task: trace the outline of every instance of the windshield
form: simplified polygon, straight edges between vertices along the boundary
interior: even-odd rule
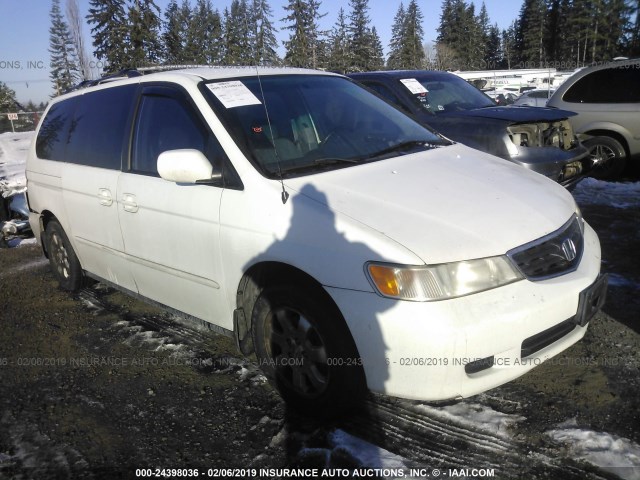
[[[401,79],[400,82],[413,93],[415,98],[422,108],[436,115],[445,112],[468,110],[495,106],[495,103],[486,95],[464,80],[454,75],[452,75],[431,80],[427,78],[413,78]]]
[[[206,83],[203,89],[210,103],[238,145],[257,168],[267,177],[290,176],[346,167],[448,144],[445,140],[354,83],[341,77],[318,75],[280,75],[270,76],[228,79]]]

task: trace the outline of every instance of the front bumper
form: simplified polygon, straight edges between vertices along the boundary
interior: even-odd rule
[[[581,144],[571,149],[565,150],[555,147],[524,147],[511,145],[509,149],[518,152],[511,155],[510,160],[528,169],[545,176],[559,183],[566,188],[570,189],[576,186],[581,180],[585,178],[591,169],[591,162],[589,156],[589,150]],[[507,136],[507,141],[511,141]]]
[[[523,344],[529,339],[575,317],[578,312],[580,294],[598,279],[600,267],[600,245],[595,232],[585,223],[585,247],[582,261],[576,271],[548,280],[536,282],[524,280],[492,290],[464,297],[438,302],[414,302],[391,300],[372,293],[326,287],[342,312],[358,347],[370,391],[411,399],[440,400],[471,396],[502,384],[520,376],[535,366],[563,351],[584,336],[587,326],[576,325],[530,355],[523,356]],[[472,363],[493,356],[492,365]]]

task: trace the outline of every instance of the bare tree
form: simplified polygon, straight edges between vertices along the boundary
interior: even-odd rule
[[[93,73],[90,64],[90,59],[85,48],[84,38],[82,28],[83,27],[82,20],[77,0],[67,0],[66,5],[66,14],[72,42],[77,53],[77,57],[78,67],[82,80],[88,80],[93,78]]]

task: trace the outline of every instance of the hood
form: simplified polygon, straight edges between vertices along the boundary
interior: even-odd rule
[[[506,107],[489,107],[478,109],[441,113],[436,116],[451,117],[467,117],[496,119],[516,123],[546,122],[563,120],[576,115],[577,113],[559,109],[542,107],[518,106],[510,106]]]
[[[304,190],[318,193],[310,198],[327,205],[335,213],[349,217],[383,234],[411,251],[425,262],[433,264],[499,255],[511,249],[553,232],[564,224],[575,211],[575,201],[565,189],[544,177],[508,162],[461,145],[457,144],[428,151],[313,175],[285,180],[287,188],[300,192],[307,184],[315,188]]]

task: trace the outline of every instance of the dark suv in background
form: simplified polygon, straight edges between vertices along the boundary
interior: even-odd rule
[[[374,91],[421,122],[453,140],[513,162],[550,178],[566,187],[572,187],[582,178],[591,165],[586,148],[580,144],[567,119],[575,114],[568,111],[545,108],[519,107],[498,107],[491,98],[456,75],[438,71],[381,71],[349,74],[349,77]]]
[[[579,137],[590,150],[594,167],[594,176],[608,179],[618,177],[632,160],[640,158],[640,59],[609,62],[579,70],[562,84],[548,102],[548,106],[569,109],[577,113],[570,121]]]

